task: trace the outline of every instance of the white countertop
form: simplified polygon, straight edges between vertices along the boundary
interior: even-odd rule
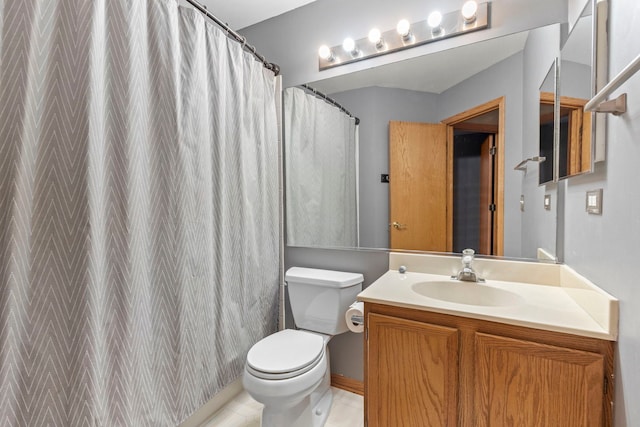
[[[558,273],[553,275],[559,283],[552,283],[555,279],[544,284],[526,283],[519,281],[492,280],[488,276],[485,284],[453,281],[448,274],[431,274],[418,267],[414,264],[414,268],[403,275],[396,270],[390,270],[359,294],[357,300],[428,311],[539,329],[560,332],[613,341],[617,340],[618,308],[618,301],[562,264],[553,266],[558,269]],[[412,290],[412,284],[430,281],[451,281],[454,285],[485,286],[506,290],[519,296],[519,301],[513,305],[493,306],[466,304],[451,302],[425,296]],[[514,265],[508,261],[496,260],[491,262],[491,271],[496,271],[502,268],[498,263],[504,263],[514,278]],[[535,270],[535,263],[531,264],[524,267]],[[549,269],[549,265],[542,264],[540,268]],[[404,262],[407,256],[402,254]],[[394,261],[390,261],[390,265],[394,265]],[[416,272],[411,270],[423,270]]]

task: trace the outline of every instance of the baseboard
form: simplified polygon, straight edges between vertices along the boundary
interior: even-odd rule
[[[198,427],[204,425],[206,421],[212,417],[217,411],[233,399],[238,394],[243,391],[242,380],[240,377],[239,379],[235,381],[216,394],[213,398],[199,409],[190,417],[188,419],[181,423],[179,427]]]
[[[364,382],[341,375],[331,374],[331,386],[354,393],[359,395],[364,396]]]

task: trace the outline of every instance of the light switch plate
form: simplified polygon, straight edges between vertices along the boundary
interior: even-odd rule
[[[603,189],[597,189],[595,190],[591,190],[586,192],[586,211],[590,214],[602,215],[602,199]]]
[[[545,194],[544,199],[544,209],[546,210],[550,210],[551,208],[551,195],[549,194]]]

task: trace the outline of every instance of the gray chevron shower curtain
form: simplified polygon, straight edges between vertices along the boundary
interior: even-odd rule
[[[324,100],[300,88],[292,87],[284,90],[284,122],[286,167],[285,171],[286,181],[287,244],[292,246],[359,247],[359,203],[358,180],[359,134],[355,119]]]
[[[194,10],[179,8],[174,0],[0,0],[0,426],[173,426],[180,423],[224,386],[240,376],[249,346],[276,329],[279,274],[279,177],[275,82],[273,74]]]

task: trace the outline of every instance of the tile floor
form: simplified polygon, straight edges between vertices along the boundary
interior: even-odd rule
[[[202,427],[259,427],[262,405],[254,400],[244,391],[239,394],[230,402],[213,415]],[[363,427],[363,397],[337,388],[332,388],[333,392],[333,404],[325,427]]]

